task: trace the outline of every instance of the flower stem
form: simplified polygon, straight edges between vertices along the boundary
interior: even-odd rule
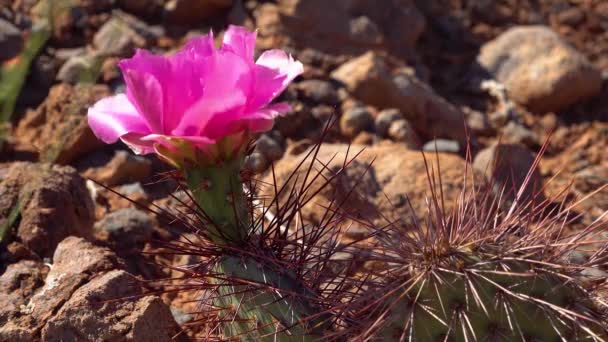
[[[248,214],[247,205],[240,178],[240,169],[242,162],[241,157],[215,165],[195,168],[188,168],[184,170],[186,181],[193,195],[195,201],[206,217],[210,220],[208,230],[209,237],[217,244],[237,244],[247,237],[251,228],[250,218]]]

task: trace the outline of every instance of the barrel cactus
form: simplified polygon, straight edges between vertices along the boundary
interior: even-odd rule
[[[499,198],[485,187],[475,186],[464,191],[452,209],[445,209],[440,193],[432,192],[428,208],[428,217],[416,221],[415,227],[400,227],[396,225],[377,231],[378,241],[371,249],[374,278],[367,290],[353,305],[353,330],[358,338],[365,340],[449,341],[570,341],[589,340],[602,341],[608,338],[608,323],[605,304],[598,295],[597,282],[584,276],[587,270],[606,267],[606,248],[596,248],[585,262],[574,263],[569,256],[593,242],[601,242],[600,235],[607,225],[599,220],[583,229],[571,233],[565,228],[572,220],[571,207],[563,203],[557,207],[548,200],[521,202],[517,200],[506,210],[499,205]]]

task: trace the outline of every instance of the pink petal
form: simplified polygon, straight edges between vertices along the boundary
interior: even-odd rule
[[[203,47],[208,40],[204,37],[200,39],[191,41],[191,46],[187,49],[169,57],[154,55],[139,49],[134,57],[120,62],[120,66],[123,72],[127,86],[127,94],[138,109],[152,123],[151,127],[155,133],[168,134],[178,125],[185,111],[202,96],[203,87],[201,83],[204,78],[204,58],[203,53],[212,52],[206,51],[214,47]]]
[[[243,27],[230,25],[228,29],[224,34],[223,39],[222,50],[228,50],[240,56],[247,61],[253,61],[257,32],[251,32]]]
[[[135,108],[124,93],[102,99],[88,109],[88,122],[95,135],[101,140],[107,143],[114,143],[122,136],[130,133],[149,134],[150,130],[146,120],[140,116]]]
[[[154,141],[147,141],[142,139],[148,135],[134,133],[130,133],[121,137],[121,140],[132,150],[137,154],[149,154],[155,152],[154,145]]]
[[[267,131],[271,129],[274,123],[274,119],[278,116],[288,113],[292,110],[291,106],[286,103],[277,103],[266,107],[259,110],[251,115],[248,115],[247,120],[248,128],[250,132],[262,132]]]
[[[290,55],[281,50],[270,50],[263,53],[256,62],[255,75],[255,95],[250,101],[248,105],[249,110],[254,110],[269,103],[285,89],[290,82],[303,72],[303,65],[299,61],[295,61]]]
[[[163,85],[167,84],[171,76],[171,69],[169,61],[166,57],[153,54],[144,50],[138,49],[132,58],[121,60],[119,64],[123,74],[127,88],[127,95],[131,101],[142,115],[146,118],[150,125],[152,131],[160,133],[164,131],[164,104]]]
[[[253,75],[252,67],[239,56],[229,51],[218,51],[218,53],[208,59],[207,63],[202,66],[206,69],[204,90],[202,97],[185,112],[180,123],[171,133],[182,136],[193,136],[200,135],[215,139],[220,137],[225,132],[231,121],[239,120],[239,113],[243,113],[247,99],[253,84]]]
[[[208,35],[205,35],[198,37],[190,39],[183,48],[182,51],[191,55],[199,57],[207,57],[212,55],[215,50],[214,43],[213,34],[212,30]]]

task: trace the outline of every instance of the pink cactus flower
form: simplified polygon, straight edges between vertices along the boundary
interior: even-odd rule
[[[266,51],[254,63],[254,50],[256,35],[242,27],[230,26],[224,36],[222,45],[219,49],[215,48],[212,33],[189,41],[182,50],[169,57],[156,55],[139,49],[134,56],[119,63],[126,83],[126,94],[120,94],[100,100],[88,110],[88,123],[97,137],[108,144],[121,139],[136,153],[141,154],[151,153],[160,149],[173,150],[177,143],[203,149],[223,139],[271,129],[275,117],[290,111],[290,106],[285,103],[269,104],[272,100],[282,92],[292,80],[303,72],[303,65],[281,50]]]

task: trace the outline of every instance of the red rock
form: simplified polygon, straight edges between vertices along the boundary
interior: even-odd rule
[[[94,218],[94,206],[84,181],[72,167],[46,164],[14,163],[9,170],[7,176],[0,184],[0,219],[6,220],[16,209],[20,218],[17,225],[12,228],[14,237],[28,248],[43,257],[52,255],[57,244],[69,235],[91,237]]]

